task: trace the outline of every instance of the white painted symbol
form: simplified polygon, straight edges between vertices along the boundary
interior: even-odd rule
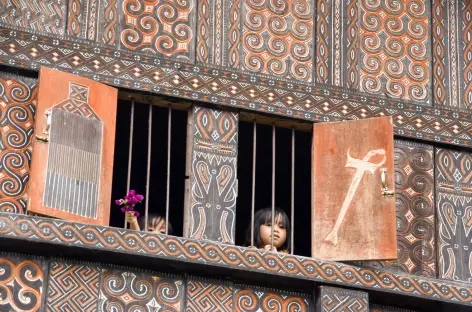
[[[384,149],[372,150],[365,155],[362,160],[356,159],[351,157],[348,148],[347,155],[347,162],[345,167],[348,167],[357,169],[354,176],[345,198],[339,214],[335,224],[332,231],[326,236],[325,241],[334,244],[332,245],[337,245],[338,239],[338,231],[345,217],[347,211],[351,203],[355,193],[363,176],[366,171],[370,172],[372,174],[381,166],[386,162],[386,153]],[[378,163],[370,163],[369,161],[372,157],[378,155],[384,155],[382,161]]]

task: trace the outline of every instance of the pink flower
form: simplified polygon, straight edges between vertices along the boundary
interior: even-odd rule
[[[130,196],[135,196],[136,194],[135,190],[130,190],[128,194]]]
[[[136,211],[135,210],[134,215],[135,217],[139,217],[140,213]]]
[[[130,211],[134,211],[134,207],[132,206],[130,206],[126,208],[128,209],[126,210]]]
[[[126,208],[124,207],[122,207],[121,210],[124,214],[126,212]]]
[[[136,196],[136,197],[139,203],[140,202],[144,199],[144,196],[139,194]]]
[[[117,205],[121,205],[122,203],[122,199],[117,199],[119,200],[115,200],[115,204]]]

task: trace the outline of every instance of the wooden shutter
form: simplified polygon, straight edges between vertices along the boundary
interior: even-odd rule
[[[395,212],[395,196],[384,196],[381,189],[383,185],[389,190],[394,190],[393,130],[391,116],[363,120],[315,124],[313,137],[312,230],[312,256],[328,260],[368,260],[395,259],[397,255]],[[381,183],[381,171],[385,171],[386,184]]]
[[[46,68],[41,68],[39,80],[38,103],[36,115],[31,172],[29,210],[34,213],[80,222],[101,225],[108,225],[109,217],[115,136],[117,101],[117,90],[97,82],[77,76]]]

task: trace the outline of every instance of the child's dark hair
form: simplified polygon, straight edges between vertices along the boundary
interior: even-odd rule
[[[258,248],[262,248],[262,242],[260,236],[260,225],[266,225],[271,224],[272,220],[272,208],[268,207],[257,211],[254,215],[254,245]],[[274,221],[275,223],[280,216],[281,221],[286,231],[286,239],[284,243],[280,248],[280,250],[290,251],[291,243],[291,235],[290,222],[288,217],[286,213],[281,209],[275,206]],[[245,246],[252,246],[251,237],[251,228],[249,227],[246,233],[246,241]]]
[[[164,220],[164,225],[165,223],[165,217],[162,216],[158,214],[149,214],[148,217],[148,228],[150,227],[157,226],[158,223],[161,219]],[[138,223],[141,231],[144,231],[145,229],[145,216],[143,215],[138,219]],[[169,221],[168,224],[168,235],[172,235],[173,233],[173,229]]]

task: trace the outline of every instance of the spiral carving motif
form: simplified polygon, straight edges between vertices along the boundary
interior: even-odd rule
[[[432,277],[436,276],[435,226],[433,169],[434,171],[433,150],[432,146],[417,144],[406,141],[395,141],[394,157],[395,161],[395,186],[397,234],[397,261],[377,261],[363,262],[364,265],[372,267],[382,267],[391,271],[400,272]]]
[[[312,81],[313,31],[313,0],[279,1],[266,1],[248,0],[243,3],[243,28],[242,47],[243,69],[284,78],[301,80],[307,82]]]
[[[34,260],[27,260],[15,257],[3,256],[0,259],[0,311],[30,311],[35,312],[40,310],[42,302],[42,297],[44,285],[44,266],[42,262]]]
[[[308,297],[303,297],[290,294],[280,293],[265,289],[254,289],[240,286],[234,295],[235,311],[257,312],[258,311],[283,312],[290,312],[313,311],[313,305]]]
[[[361,0],[360,5],[361,10],[360,19],[360,34],[361,63],[360,86],[361,90],[369,93],[383,95],[395,98],[419,101],[430,104],[430,94],[429,90],[430,80],[430,73],[429,21],[429,1],[423,0],[406,1],[385,0],[381,1]]]
[[[194,25],[195,4],[195,0],[179,0],[175,1],[165,0],[124,0],[122,4],[124,25],[121,34],[121,42],[124,47],[132,51],[149,53],[149,54],[193,60]]]
[[[21,213],[25,210],[27,203],[27,186],[29,179],[29,168],[31,160],[31,139],[33,134],[34,118],[37,96],[36,81],[31,79],[23,79],[16,77],[11,77],[6,74],[0,73],[0,186],[0,211]]]
[[[100,289],[100,303],[98,309],[99,312],[112,311],[159,311],[176,312],[180,311],[182,295],[182,281],[154,275],[117,270],[103,269],[102,273]]]

